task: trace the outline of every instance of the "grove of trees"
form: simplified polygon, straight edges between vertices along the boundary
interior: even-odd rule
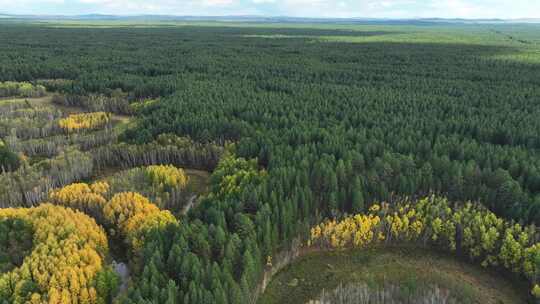
[[[83,156],[93,164],[89,171],[166,164],[214,171],[209,194],[178,223],[172,217],[148,205],[145,199],[133,194],[119,194],[104,214],[105,222],[120,224],[119,232],[139,252],[134,281],[122,303],[253,303],[257,300],[256,288],[268,258],[323,219],[367,212],[374,201],[388,202],[391,211],[405,197],[444,196],[461,207],[432,211],[429,206],[408,207],[423,217],[401,213],[378,215],[384,208],[360,217],[360,232],[354,244],[413,240],[461,251],[474,260],[487,266],[498,264],[537,284],[536,234],[526,225],[540,223],[540,72],[538,64],[538,45],[503,39],[493,42],[492,26],[504,32],[504,26],[490,25],[411,29],[388,27],[332,30],[319,27],[235,27],[73,28],[3,25],[0,40],[7,42],[0,53],[0,80],[37,82],[58,93],[57,104],[85,105],[96,99],[95,111],[123,112],[127,101],[138,120],[117,138],[124,142],[94,147]],[[61,134],[55,119],[48,119],[49,125],[38,130],[15,120],[18,138],[32,139]],[[19,168],[8,189],[23,195],[0,203],[25,205],[25,186],[28,180]],[[513,30],[513,36],[538,37],[536,26],[520,26]],[[144,229],[144,234],[132,233],[136,227],[146,227],[141,218],[151,218],[159,229]],[[415,34],[422,38],[422,43],[404,42],[398,36]],[[457,40],[443,40],[433,33],[443,29]],[[1,136],[13,135],[6,125],[0,121]],[[77,172],[71,171],[59,179],[65,182]],[[369,233],[383,224],[388,229]],[[486,206],[466,205],[467,200]],[[451,231],[463,233],[458,239]],[[435,206],[445,205],[437,198]],[[474,34],[462,35],[473,28]]]
[[[30,253],[25,257],[21,265],[0,275],[0,302],[20,304],[27,303],[48,303],[52,304],[71,303],[104,303],[102,295],[108,293],[99,289],[97,280],[100,272],[108,270],[104,267],[104,260],[108,253],[108,247],[107,238],[103,229],[97,225],[93,219],[79,212],[67,208],[59,207],[48,204],[43,204],[38,207],[27,209],[0,209],[0,224],[11,229],[24,228],[19,230],[10,230],[9,235],[26,234],[32,235],[33,246]],[[113,287],[105,284],[106,289]],[[24,224],[15,224],[20,221]],[[24,254],[24,251],[16,254]]]
[[[3,172],[11,171],[15,170],[19,167],[20,163],[19,157],[4,144],[4,142],[0,140],[0,171]]]
[[[101,128],[110,122],[110,114],[103,112],[93,112],[91,113],[72,114],[65,118],[59,120],[59,126],[64,130],[69,133],[78,131],[83,130],[89,130]]]
[[[4,82],[0,82],[0,97],[40,97],[44,96],[46,92],[46,88],[42,85],[33,85],[32,83],[24,82],[19,82],[8,81]]]
[[[485,267],[498,267],[527,277],[531,283],[533,294],[540,288],[540,247],[535,226],[523,226],[502,219],[482,207],[468,203],[462,206],[453,207],[447,199],[432,196],[415,202],[405,201],[394,206],[374,204],[367,214],[357,214],[338,221],[334,220],[327,221],[312,228],[309,244],[329,248],[345,248],[358,247],[362,248],[379,244],[413,243],[422,246],[430,245],[438,249],[443,249],[463,255]]]

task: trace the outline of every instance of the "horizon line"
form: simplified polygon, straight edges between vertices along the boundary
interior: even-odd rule
[[[19,14],[0,11],[0,16],[19,17],[83,17],[87,16],[106,17],[177,17],[216,18],[225,18],[229,17],[242,18],[279,18],[302,19],[309,19],[330,20],[334,19],[343,20],[464,20],[468,21],[483,20],[496,20],[501,21],[524,20],[540,20],[540,16],[536,17],[504,18],[497,17],[485,18],[448,17],[404,17],[400,18],[396,17],[364,17],[360,16],[354,17],[328,17],[306,16],[275,15],[257,14],[233,14],[213,15],[191,14],[119,14],[97,13],[62,14]]]

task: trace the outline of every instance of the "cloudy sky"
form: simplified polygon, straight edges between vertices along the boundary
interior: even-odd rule
[[[362,17],[385,18],[438,17],[451,18],[455,17],[464,18],[540,18],[540,0],[0,0],[0,13],[23,14],[63,14],[68,15],[96,13],[125,15],[146,14],[191,15],[248,15],[316,17]]]

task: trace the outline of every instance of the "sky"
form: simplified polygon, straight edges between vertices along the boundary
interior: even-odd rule
[[[353,17],[378,18],[431,18],[435,17],[446,18],[502,18],[506,19],[527,18],[540,18],[540,0],[0,0],[0,13],[9,14],[31,14],[64,15],[95,14],[134,15],[149,14],[186,16],[187,15],[208,16],[241,15],[348,18]]]

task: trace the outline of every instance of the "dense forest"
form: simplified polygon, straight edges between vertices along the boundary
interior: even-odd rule
[[[540,41],[537,25],[514,27],[510,39],[504,26],[488,25],[419,27],[367,26],[230,26],[82,27],[4,24],[0,35],[0,96],[41,98],[52,93],[50,106],[39,108],[27,101],[0,103],[0,191],[0,207],[32,207],[28,209],[7,209],[0,216],[3,231],[23,226],[14,246],[28,253],[28,233],[39,243],[43,214],[57,207],[74,220],[86,213],[99,233],[123,241],[133,276],[129,289],[116,299],[122,303],[256,303],[262,273],[271,265],[271,258],[298,238],[310,241],[308,245],[327,248],[361,247],[377,243],[409,243],[449,251],[463,258],[529,281],[533,296],[540,296],[540,249],[535,225],[540,224]],[[97,293],[88,303],[109,303],[118,284],[100,264],[83,288]],[[0,291],[0,301],[18,303],[29,301],[53,303],[51,293],[36,282],[32,286]],[[184,192],[188,182],[181,168],[212,171],[207,194],[201,195],[193,209]],[[11,275],[0,277],[0,289],[5,289],[11,276],[29,263],[0,256],[0,269]],[[108,178],[105,184],[69,184],[92,181],[109,169],[128,170]],[[108,249],[85,236],[100,263],[108,259]],[[350,228],[352,224],[362,228],[360,235]],[[107,283],[98,289],[96,277]],[[65,108],[78,108],[80,112],[68,113]],[[123,115],[130,115],[130,122],[122,123]],[[62,297],[83,296],[78,291]]]

